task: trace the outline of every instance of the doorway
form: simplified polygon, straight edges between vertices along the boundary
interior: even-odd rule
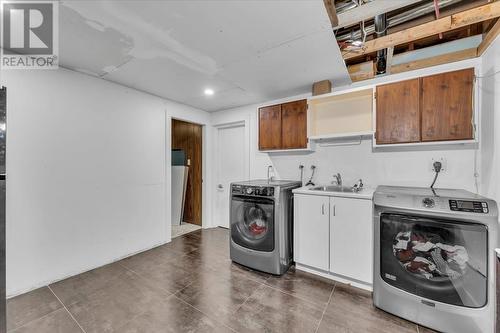
[[[201,125],[175,119],[172,119],[171,129],[172,167],[172,183],[181,188],[172,191],[172,213],[177,209],[179,213],[176,218],[176,220],[172,220],[172,238],[182,235],[201,228],[202,224],[202,162],[203,128]],[[175,169],[180,167],[186,170],[179,174]],[[184,180],[179,180],[179,177],[185,177]]]
[[[248,151],[246,148],[246,139],[247,135],[246,131],[245,122],[221,126],[216,128],[216,143],[217,147],[216,156],[216,193],[214,218],[217,225],[228,229],[230,224],[229,218],[230,202],[230,186],[231,182],[240,181],[248,179]]]

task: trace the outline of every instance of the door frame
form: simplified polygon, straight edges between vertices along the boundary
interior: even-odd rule
[[[176,140],[181,145],[171,148],[186,148],[186,158],[190,157],[195,162],[188,166],[189,168],[190,186],[191,184],[190,193],[186,193],[186,206],[190,207],[193,211],[184,210],[183,213],[189,212],[183,221],[197,225],[202,228],[203,222],[203,139],[203,125],[189,121],[180,120],[176,118],[172,118],[172,129],[171,136],[172,140]],[[174,127],[179,125],[182,129],[174,133]],[[193,156],[188,156],[189,151],[193,152]],[[182,137],[180,138],[174,134],[178,134]],[[200,151],[196,150],[199,146]],[[191,132],[193,129],[196,133]],[[183,141],[187,139],[187,143]],[[196,160],[199,156],[200,160]],[[197,204],[199,199],[199,205]]]
[[[210,140],[210,134],[209,122],[201,119],[195,119],[171,114],[167,108],[165,111],[165,136],[164,140],[165,144],[165,148],[163,152],[165,157],[164,168],[165,172],[164,176],[165,182],[164,190],[165,210],[165,243],[168,243],[172,240],[171,235],[171,225],[172,204],[171,200],[172,194],[171,171],[172,171],[171,164],[172,134],[172,119],[188,122],[202,126],[202,212],[202,229],[209,228],[211,225],[209,217],[211,216],[210,208],[212,203],[208,200],[208,189],[210,185],[208,174],[207,152]]]
[[[226,122],[218,123],[213,125],[214,130],[213,137],[214,150],[213,161],[212,160],[213,166],[212,176],[213,180],[213,188],[210,192],[213,196],[214,200],[212,200],[212,221],[214,221],[214,226],[219,226],[219,224],[215,222],[217,206],[217,202],[216,198],[218,193],[216,187],[218,180],[218,166],[217,161],[218,155],[220,151],[219,142],[219,130],[224,129],[235,127],[244,127],[245,135],[244,145],[245,153],[245,161],[244,163],[245,167],[245,171],[244,171],[246,179],[249,180],[250,178],[250,117],[245,117],[244,119],[235,121]]]

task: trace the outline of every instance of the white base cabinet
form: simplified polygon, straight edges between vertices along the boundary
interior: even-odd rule
[[[329,237],[330,223],[329,218],[330,204],[329,197],[323,197],[307,195],[303,195],[295,194],[294,199],[294,261],[301,263],[323,270],[328,271],[330,262],[329,255]],[[296,223],[296,221],[301,221],[301,223]]]
[[[338,277],[369,285],[372,285],[373,259],[373,243],[372,200],[331,196],[294,194],[294,259],[296,263],[331,274]]]
[[[372,201],[370,200],[335,197],[330,197],[331,210],[330,217],[330,272],[371,284],[373,280],[372,274],[373,270],[373,230]]]

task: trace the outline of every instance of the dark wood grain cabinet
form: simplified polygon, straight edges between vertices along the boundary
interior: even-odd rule
[[[281,136],[282,128],[282,116],[281,105],[276,105],[272,106],[264,107],[259,109],[259,150],[272,150],[281,149],[282,145],[282,140]]]
[[[473,139],[473,90],[474,72],[472,68],[464,70],[430,76],[422,78],[422,141],[440,141]]]
[[[301,100],[281,104],[259,108],[259,150],[263,151],[270,150],[303,149],[307,148],[308,139],[307,138],[307,100]]]
[[[473,91],[474,69],[466,69],[457,71],[445,73],[404,81],[383,85],[377,87],[376,135],[375,134],[377,144],[388,144],[461,140],[474,140],[473,119]]]
[[[299,149],[307,147],[307,100],[300,100],[292,102],[281,104],[282,114],[282,149]]]
[[[376,127],[376,139],[378,144],[403,143],[420,142],[420,129],[419,92],[420,90],[419,79],[398,82],[377,87],[377,104]]]

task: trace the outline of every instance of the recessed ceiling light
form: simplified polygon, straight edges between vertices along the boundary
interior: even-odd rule
[[[204,94],[207,96],[211,96],[214,95],[214,90],[209,88],[208,88],[204,90]]]

